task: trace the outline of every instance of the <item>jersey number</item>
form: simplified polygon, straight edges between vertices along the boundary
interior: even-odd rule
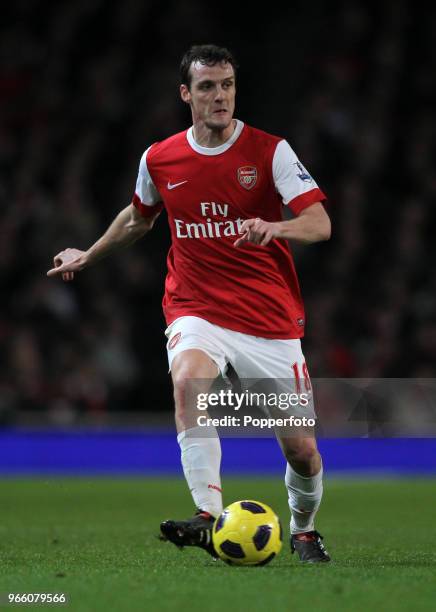
[[[294,374],[296,391],[299,395],[301,392],[301,379],[299,371],[299,367],[296,361],[292,366]],[[302,367],[302,373],[304,378],[304,382],[305,388],[307,392],[311,391],[311,383],[306,362],[303,362]]]

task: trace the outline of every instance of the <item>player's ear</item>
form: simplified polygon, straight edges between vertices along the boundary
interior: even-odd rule
[[[181,98],[185,103],[189,104],[191,101],[191,95],[187,85],[183,84],[180,87],[180,92]]]

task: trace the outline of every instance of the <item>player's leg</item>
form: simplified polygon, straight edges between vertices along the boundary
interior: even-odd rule
[[[215,326],[197,317],[182,317],[166,331],[169,339],[167,346],[169,362],[174,388],[175,416],[183,470],[198,512],[193,518],[181,521],[167,520],[160,525],[163,538],[169,540],[178,546],[198,546],[204,549],[211,555],[216,556],[212,543],[211,533],[214,519],[222,511],[222,500],[220,475],[221,448],[216,429],[212,426],[199,426],[197,419],[199,415],[196,405],[197,393],[207,393],[213,381],[219,373],[225,371],[226,361]],[[208,415],[203,412],[202,416]]]
[[[287,461],[285,480],[288,493],[289,505],[292,515],[290,526],[291,534],[307,533],[314,530],[314,519],[321,502],[323,492],[322,475],[323,474],[321,457],[318,451],[315,437],[294,436],[296,437],[279,437],[278,440]]]
[[[188,349],[178,354],[173,360],[171,370],[174,389],[175,411],[175,417],[178,434],[177,438],[181,449],[181,459],[184,473],[195,504],[198,509],[215,517],[222,512],[222,502],[220,473],[221,451],[220,442],[215,428],[197,425],[198,411],[194,404],[196,394],[201,393],[208,393],[213,380],[219,375],[218,365],[203,351],[198,349]]]
[[[315,437],[278,437],[279,442],[287,461],[285,480],[288,493],[288,501],[291,512],[291,520],[290,527],[292,552],[297,551],[301,561],[313,563],[330,561],[330,556],[323,546],[322,537],[315,529],[314,520],[321,503],[323,492],[323,473],[321,456],[318,451]]]
[[[287,435],[286,431],[280,430],[277,437],[287,462],[285,479],[292,516],[290,525],[292,550],[297,550],[301,560],[314,562],[331,560],[322,545],[322,539],[314,527],[314,519],[321,502],[323,491],[322,479],[323,475],[322,462],[314,436],[306,428],[302,434],[294,430]],[[236,352],[235,368],[241,378],[248,379],[263,378],[276,380],[278,387],[288,390],[309,392],[310,402],[306,413],[308,417],[313,416],[313,404],[310,389],[310,380],[299,340],[271,340],[246,336],[241,341],[244,349]],[[300,409],[296,416],[304,416]],[[289,389],[289,384],[295,388]]]
[[[322,542],[322,536],[315,529],[314,523],[316,514],[320,506],[323,493],[323,471],[321,455],[318,450],[314,432],[309,428],[295,432],[288,436],[283,434],[283,430],[277,433],[277,438],[287,461],[285,477],[285,482],[288,494],[288,501],[291,512],[290,532],[291,536],[291,549],[294,554],[296,550],[301,561],[310,563],[327,562],[331,560]]]

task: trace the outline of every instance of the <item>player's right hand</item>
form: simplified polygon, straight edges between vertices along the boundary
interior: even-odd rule
[[[50,277],[62,275],[63,281],[72,281],[74,278],[74,273],[82,270],[86,264],[85,260],[86,252],[73,248],[67,248],[56,255],[53,261],[55,267],[51,269],[47,272],[47,276]]]

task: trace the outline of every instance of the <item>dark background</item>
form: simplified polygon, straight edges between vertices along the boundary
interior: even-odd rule
[[[168,2],[81,0],[62,2],[17,1],[3,5],[0,26],[0,273],[2,292],[0,320],[0,422],[17,423],[25,414],[63,424],[78,423],[85,415],[104,423],[113,413],[136,411],[140,414],[172,409],[161,304],[169,236],[164,212],[146,239],[80,275],[72,285],[45,277],[54,255],[66,246],[85,249],[101,235],[118,211],[131,201],[140,158],[147,146],[191,125],[189,112],[179,99],[178,68],[182,53],[192,44],[211,42],[231,48],[240,64],[236,116],[247,123],[286,138],[328,196],[333,229],[332,241],[294,250],[307,313],[307,334],[303,346],[312,377],[433,377],[436,357],[435,200],[436,193],[435,48],[436,9],[419,10],[414,2],[290,2],[286,8],[271,3],[261,12],[252,5]]]

